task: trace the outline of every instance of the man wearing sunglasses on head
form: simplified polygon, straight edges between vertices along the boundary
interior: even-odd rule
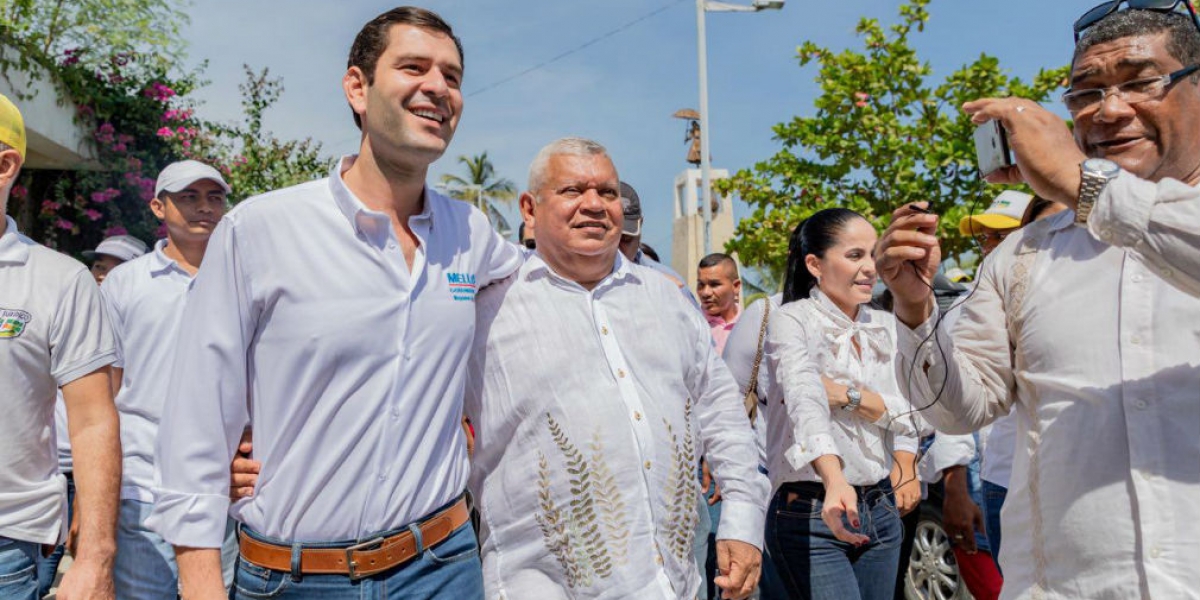
[[[1078,20],[1070,86],[1063,99],[1074,121],[1074,135],[1057,115],[1024,98],[982,99],[963,106],[977,124],[996,119],[1006,128],[1017,165],[988,177],[994,183],[1027,182],[1037,194],[1071,208],[1009,235],[981,266],[978,283],[952,333],[940,328],[928,284],[940,261],[935,216],[907,207],[898,210],[878,249],[878,269],[895,296],[900,351],[905,358],[902,384],[932,423],[948,433],[966,433],[1014,411],[1018,419],[1014,463],[1002,521],[1004,543],[999,557],[1005,579],[1002,598],[1099,599],[1200,598],[1200,571],[1194,564],[1200,549],[1200,248],[1200,19],[1190,1],[1120,0],[1097,6]]]

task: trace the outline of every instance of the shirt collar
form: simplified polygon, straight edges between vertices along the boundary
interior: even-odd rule
[[[151,264],[150,274],[153,277],[166,274],[172,271],[177,271],[190,278],[192,275],[182,268],[177,262],[166,255],[164,251],[168,243],[168,239],[164,238],[157,241],[152,249],[150,258]]]
[[[736,324],[742,313],[742,308],[739,303],[736,307],[737,311],[732,319],[727,321],[722,317],[718,315],[712,315],[704,314],[707,320],[709,325],[714,327],[721,326],[729,328]]]
[[[581,285],[556,273],[544,260],[539,252],[535,251],[529,254],[520,272],[521,278],[530,281],[538,278],[545,277],[563,287],[586,291]],[[641,281],[630,267],[630,263],[620,251],[617,251],[613,271],[592,289],[592,294],[604,290],[626,280]]]
[[[355,153],[340,157],[329,176],[330,189],[339,210],[346,218],[356,233],[361,234],[379,245],[391,235],[390,220],[385,214],[369,209],[345,184],[343,175],[359,157]],[[422,212],[413,216],[410,220],[427,221],[432,228],[432,192],[426,187],[423,191]]]
[[[826,295],[815,286],[811,288],[810,297],[817,303],[819,308],[836,323],[844,327],[850,326],[854,323],[870,323],[871,319],[870,312],[865,304],[860,306],[857,314],[857,318],[853,321]]]
[[[5,231],[0,238],[0,263],[23,264],[27,262],[29,255],[29,250],[28,245],[19,233],[16,222],[11,216],[5,215],[6,225]]]

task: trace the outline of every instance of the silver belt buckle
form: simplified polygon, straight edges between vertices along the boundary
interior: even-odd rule
[[[373,547],[381,546],[385,539],[381,536],[370,540],[346,547],[344,550],[348,569],[348,574],[351,581],[356,581],[366,576],[360,575],[356,572],[357,563],[353,560],[352,555],[355,552],[370,549]]]

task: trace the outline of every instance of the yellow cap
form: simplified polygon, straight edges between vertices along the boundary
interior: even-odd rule
[[[17,150],[17,151],[23,161],[26,155],[26,135],[22,116],[16,106],[4,95],[0,93],[0,141]]]

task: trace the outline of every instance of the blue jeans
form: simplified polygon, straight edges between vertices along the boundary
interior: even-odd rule
[[[56,577],[59,565],[65,553],[65,545],[59,543],[49,556],[38,562],[38,598],[48,595]],[[66,526],[68,529],[73,518],[74,502],[76,489],[72,473],[64,473],[67,483],[68,516]]]
[[[1007,495],[1007,488],[998,485],[984,480],[982,482],[984,503],[983,508],[986,534],[993,559],[996,563],[997,569],[1000,570],[999,557],[1001,542],[1001,518],[1000,513]]]
[[[291,573],[271,570],[239,560],[236,568],[234,598],[241,600],[284,599],[307,600],[393,599],[452,600],[483,600],[482,570],[475,533],[469,522],[460,527],[445,540],[433,548],[425,548],[418,537],[418,557],[391,570],[355,581],[344,575],[301,575],[295,578]],[[244,529],[242,534],[261,537]]]
[[[893,597],[903,528],[895,505],[890,481],[886,479],[872,486],[856,486],[861,532],[871,539],[866,545],[859,547],[837,540],[821,518],[824,495],[824,486],[815,482],[794,482],[783,485],[770,503],[767,518],[767,543],[772,561],[790,597],[814,600],[889,600]]]
[[[145,522],[153,508],[152,504],[130,499],[122,499],[120,503],[117,528],[117,549],[113,575],[117,599],[125,600],[155,599],[174,600],[178,597],[178,570],[173,547],[156,533],[146,528]],[[227,526],[225,542],[221,550],[223,576],[227,588],[231,587],[238,549],[236,539],[235,522],[230,520]]]
[[[173,600],[178,596],[178,571],[172,546],[155,533],[145,527],[145,521],[153,508],[152,504],[124,498],[120,503],[117,527],[117,550],[115,558],[113,576],[117,598],[124,600],[152,599]]]
[[[37,565],[39,561],[40,545],[32,542],[20,541],[0,536],[0,598],[7,600],[38,600]]]

